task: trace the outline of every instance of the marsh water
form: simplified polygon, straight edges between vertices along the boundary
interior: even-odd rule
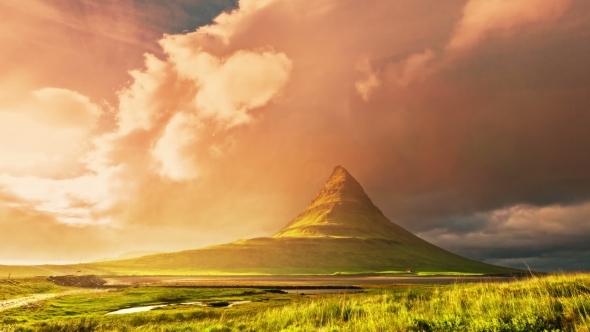
[[[198,302],[175,303],[165,304],[146,306],[141,306],[129,308],[122,309],[110,312],[105,315],[118,314],[129,314],[149,311],[156,308],[164,307],[172,305],[187,305],[185,306],[193,305],[206,307],[210,306],[205,303],[197,301]],[[229,303],[226,307],[231,307],[252,302],[250,301],[229,301]]]
[[[167,306],[168,305],[153,305],[151,306],[145,306],[129,308],[122,309],[107,313],[107,315],[116,314],[128,314],[142,312],[149,311],[155,308]]]
[[[321,294],[346,294],[363,292],[365,288],[401,285],[426,284],[480,283],[485,282],[505,282],[514,281],[516,277],[463,276],[322,276],[135,276],[131,277],[106,277],[109,286],[127,286],[131,285],[150,286],[181,287],[246,288],[250,287],[254,288],[271,289],[290,294],[302,294],[308,296],[315,296]],[[188,303],[162,304],[121,309],[107,314],[127,314],[148,311],[157,308],[173,305],[185,305],[210,306],[206,303],[202,302],[186,302]],[[251,301],[229,301],[228,307],[247,303]]]

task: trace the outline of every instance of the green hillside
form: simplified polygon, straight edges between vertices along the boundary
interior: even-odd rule
[[[451,253],[425,241],[387,219],[368,197],[359,183],[344,168],[337,166],[324,187],[320,190],[305,210],[272,237],[251,239],[194,250],[145,256],[138,258],[89,264],[34,267],[49,271],[57,271],[102,274],[182,275],[225,274],[324,274],[343,273],[404,272],[408,270],[416,272],[498,274],[511,273],[517,270],[477,262]]]
[[[490,265],[463,258],[429,244],[410,246],[386,239],[334,238],[319,239],[315,238],[291,238],[287,239],[259,238],[195,250],[151,256],[130,260],[101,263],[93,266],[121,274],[135,273],[146,274],[157,274],[161,271],[165,274],[318,274],[405,271],[409,269],[419,272],[455,272],[493,274],[514,272],[514,270]]]

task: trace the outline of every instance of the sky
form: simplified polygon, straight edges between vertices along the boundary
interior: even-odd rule
[[[590,2],[582,0],[239,0],[119,0],[93,1],[25,0],[0,3],[0,226],[0,264],[62,263],[101,260],[138,250],[175,251],[274,234],[303,210],[337,164],[346,168],[390,220],[441,247],[473,259],[512,267],[545,270],[590,270],[590,84]]]

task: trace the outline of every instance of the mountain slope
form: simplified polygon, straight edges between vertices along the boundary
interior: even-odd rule
[[[327,237],[374,238],[394,239],[401,237],[414,236],[402,228],[390,222],[372,202],[358,182],[342,166],[337,166],[325,185],[316,195],[307,208],[284,228],[273,236],[273,238],[300,237]]]
[[[87,268],[115,273],[162,274],[231,274],[235,273],[304,274],[323,274],[341,272],[405,271],[409,269],[420,272],[457,272],[490,274],[515,272],[511,269],[482,263],[456,255],[423,240],[388,220],[372,202],[361,186],[344,168],[337,166],[325,185],[317,194],[305,210],[272,237],[241,240],[227,244],[213,246],[201,249],[147,256],[139,258],[86,265]]]

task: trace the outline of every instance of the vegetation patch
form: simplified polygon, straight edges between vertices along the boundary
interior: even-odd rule
[[[535,277],[525,280],[502,283],[431,285],[372,290],[367,293],[356,294],[322,295],[311,297],[292,294],[275,294],[253,289],[224,289],[139,287],[107,292],[70,296],[46,301],[41,308],[23,308],[0,312],[1,331],[14,331],[449,331],[523,331],[590,331],[590,274],[572,274]],[[164,293],[172,297],[176,291],[178,296],[196,301],[202,299],[211,306],[215,303],[229,304],[235,301],[254,300],[239,306],[206,307],[177,304],[155,309],[147,312],[125,315],[103,315],[110,310],[158,303]]]
[[[85,275],[81,276],[69,275],[63,276],[52,276],[47,278],[47,280],[53,282],[58,285],[63,286],[88,287],[100,287],[107,283],[105,280],[94,275]]]
[[[33,294],[53,293],[65,290],[67,288],[59,286],[42,278],[29,278],[27,279],[6,279],[0,280],[0,301],[21,297]]]

